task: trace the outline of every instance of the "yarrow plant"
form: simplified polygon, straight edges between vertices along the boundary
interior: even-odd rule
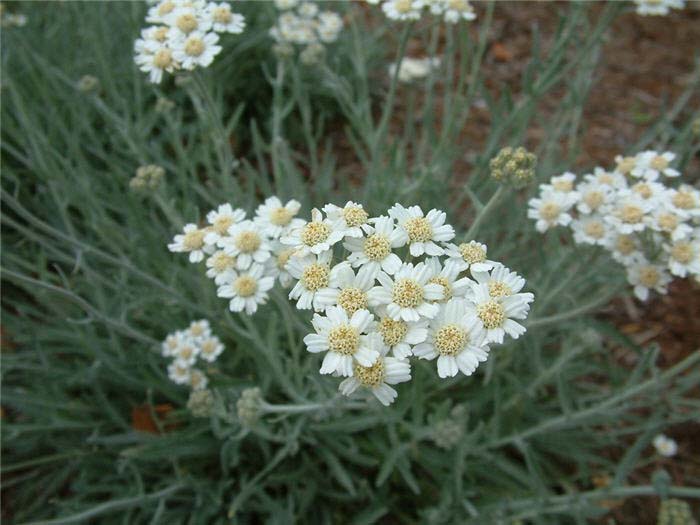
[[[667,286],[673,277],[700,277],[700,191],[688,185],[671,186],[667,183],[681,174],[670,166],[676,156],[672,153],[648,150],[629,157],[617,156],[615,167],[611,172],[599,167],[576,183],[576,175],[567,172],[540,186],[539,196],[529,201],[528,217],[536,221],[536,229],[542,233],[556,226],[567,226],[572,230],[574,242],[599,246],[609,251],[614,259],[626,268],[628,280],[639,300],[647,300],[651,290],[661,294],[667,293]]]
[[[208,67],[223,48],[219,44],[219,34],[224,33],[238,34],[244,30],[245,22],[243,15],[232,12],[230,4],[226,2],[207,2],[203,0],[163,0],[149,8],[146,21],[152,24],[141,31],[141,37],[134,42],[135,62],[144,73],[148,73],[150,82],[158,84],[162,81],[163,73],[173,73],[179,70],[193,70],[199,67]]]
[[[419,20],[426,9],[430,14],[442,18],[446,23],[455,24],[461,21],[472,21],[476,19],[476,15],[472,6],[468,0],[386,0],[381,2],[381,7],[386,16],[391,20],[402,21],[412,21]],[[371,4],[379,4],[380,0],[366,0]]]
[[[643,16],[665,16],[669,14],[672,9],[682,9],[686,6],[684,0],[634,0],[636,7],[636,13]]]
[[[312,210],[310,220],[295,218],[301,206],[294,199],[284,204],[278,197],[270,197],[258,208],[252,221],[241,211],[225,203],[208,214],[206,227],[188,224],[169,246],[171,251],[189,253],[191,263],[206,260],[207,275],[219,285],[218,296],[229,299],[231,311],[253,314],[266,301],[276,278],[283,287],[292,287],[288,295],[299,310],[313,310],[312,332],[303,339],[309,352],[323,354],[320,373],[344,378],[338,389],[347,396],[362,388],[370,391],[383,405],[390,405],[398,395],[393,385],[411,380],[410,356],[436,361],[438,377],[445,378],[472,374],[488,357],[491,344],[503,344],[506,335],[516,339],[526,331],[520,322],[527,317],[534,295],[523,291],[525,280],[498,262],[487,259],[487,246],[475,241],[454,244],[455,233],[444,212],[434,209],[424,213],[421,207],[396,204],[383,215],[372,218],[362,205],[351,201],[342,206],[331,204]]]
[[[193,391],[204,390],[208,383],[208,379],[204,372],[195,366],[198,361],[206,363],[213,363],[225,349],[222,343],[217,336],[213,335],[208,320],[203,319],[191,323],[187,329],[181,330],[168,334],[161,346],[163,356],[172,358],[172,362],[168,367],[168,374],[171,380],[178,384],[189,385]]]
[[[397,74],[396,70],[397,66],[395,62],[388,66],[389,77],[393,78],[396,74],[399,81],[405,83],[410,83],[425,78],[440,67],[441,61],[439,57],[425,57],[421,58],[405,57],[401,60]]]

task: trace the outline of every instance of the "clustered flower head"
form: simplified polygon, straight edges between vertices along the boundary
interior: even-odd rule
[[[493,179],[499,182],[508,183],[518,186],[523,186],[534,179],[537,160],[536,155],[528,151],[523,147],[512,148],[506,147],[501,149],[497,155],[490,160],[490,172]]]
[[[665,16],[669,14],[672,9],[683,9],[685,5],[684,0],[634,0],[636,7],[636,13],[643,16]]]
[[[614,259],[626,268],[629,283],[634,287],[634,293],[639,300],[647,300],[651,291],[667,294],[667,286],[673,277],[700,276],[700,191],[684,183],[676,187],[668,185],[669,180],[680,177],[680,173],[670,166],[676,156],[672,153],[648,150],[629,157],[616,156],[616,166],[611,172],[599,167],[576,183],[576,175],[568,173],[552,178],[550,183],[541,185],[539,197],[529,200],[528,217],[536,221],[537,231],[542,232],[559,225],[571,228],[575,242],[600,246],[609,251]]]
[[[161,83],[164,72],[172,73],[178,70],[193,70],[199,67],[208,67],[222,48],[219,44],[219,33],[241,33],[246,25],[243,15],[232,12],[230,4],[226,2],[208,2],[204,0],[162,0],[148,9],[146,21],[152,24],[141,31],[141,38],[137,39],[134,44],[135,60],[141,71],[149,74],[149,78],[152,83]]]
[[[404,57],[401,61],[398,69],[398,73],[397,77],[400,82],[409,83],[426,78],[429,75],[435,70],[439,68],[441,61],[439,57],[428,57],[420,58]],[[388,66],[389,75],[392,79],[396,74],[397,64],[393,63]]]
[[[336,42],[343,26],[343,20],[337,13],[325,10],[321,11],[315,2],[300,2],[296,0],[275,0],[275,6],[281,11],[275,25],[270,30],[270,34],[275,41],[275,53],[280,57],[292,56],[295,52],[295,45],[303,48],[299,56],[302,63],[306,65],[313,65],[319,62],[325,54],[325,44]]]
[[[207,215],[208,226],[187,225],[168,247],[172,251],[189,253],[190,262],[202,262],[206,256],[207,275],[219,284],[218,296],[230,299],[230,310],[252,314],[265,302],[276,278],[283,287],[291,287],[289,297],[300,310],[313,310],[312,332],[303,339],[309,352],[323,354],[320,372],[344,378],[338,389],[347,396],[362,387],[372,392],[382,404],[389,405],[398,395],[393,385],[411,380],[410,356],[437,361],[437,373],[442,378],[472,374],[488,356],[491,343],[503,343],[506,335],[516,339],[526,331],[519,322],[527,317],[534,294],[521,292],[526,280],[499,263],[488,259],[486,245],[473,241],[454,244],[455,232],[443,212],[434,208],[426,213],[419,207],[396,204],[383,215],[372,218],[362,205],[351,201],[342,206],[331,204],[311,211],[310,221],[296,218],[301,205],[293,200],[286,203],[272,196],[257,208],[254,220],[246,220],[244,212],[225,204]]]
[[[145,165],[138,168],[134,177],[129,182],[129,187],[134,190],[140,190],[148,188],[150,189],[154,189],[158,187],[165,174],[165,170],[161,166],[155,165]]]
[[[455,24],[461,21],[471,21],[477,18],[472,5],[468,0],[385,0],[381,2],[381,7],[386,16],[392,20],[405,21],[413,21],[418,20],[422,17],[424,10],[428,10],[431,15],[440,17],[447,23]],[[375,4],[379,4],[381,0],[367,0],[368,3]]]
[[[697,525],[697,521],[693,517],[693,511],[690,505],[686,502],[679,499],[671,498],[662,500],[659,509],[657,520],[657,525]]]
[[[217,336],[213,335],[208,321],[204,319],[191,323],[187,329],[181,330],[168,334],[161,346],[163,356],[172,358],[172,362],[168,367],[168,374],[171,380],[178,384],[189,385],[193,391],[205,389],[208,383],[208,379],[204,372],[195,366],[198,362],[213,363],[224,350],[224,346]]]

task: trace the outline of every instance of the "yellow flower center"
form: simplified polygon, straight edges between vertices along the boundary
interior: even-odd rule
[[[178,347],[178,339],[174,337],[171,336],[167,338],[166,343],[167,347],[172,350]]]
[[[634,240],[631,236],[627,235],[621,235],[617,237],[616,244],[617,251],[624,255],[627,255],[631,253],[635,250],[635,244]]]
[[[329,270],[327,266],[316,263],[313,263],[306,267],[303,272],[301,280],[305,288],[310,291],[314,292],[329,285]]]
[[[604,201],[604,197],[603,193],[599,191],[594,190],[586,193],[583,198],[584,203],[586,204],[593,210],[597,209]]]
[[[257,292],[258,285],[255,279],[248,275],[241,275],[234,281],[233,286],[237,293],[241,297],[249,297],[255,294],[256,290]]]
[[[186,42],[184,48],[185,53],[190,56],[200,56],[204,52],[205,48],[205,44],[200,38],[196,37],[189,37]]]
[[[406,278],[397,280],[394,285],[392,299],[394,303],[403,308],[415,308],[423,302],[424,294],[422,286],[414,280]]]
[[[598,175],[597,179],[599,183],[608,185],[612,184],[613,180],[612,175],[608,173],[600,173],[602,174]]]
[[[426,242],[432,239],[433,233],[432,227],[429,221],[424,217],[417,217],[406,220],[404,227],[408,234],[410,242]]]
[[[475,243],[471,242],[472,243],[464,243],[460,244],[458,248],[461,255],[465,262],[472,264],[484,262],[486,259],[486,251],[482,247]]]
[[[437,276],[430,279],[429,283],[439,284],[443,287],[444,295],[442,300],[439,300],[439,302],[445,302],[452,298],[452,288],[447,277],[441,276]]]
[[[194,352],[193,348],[190,346],[185,346],[180,350],[179,355],[179,357],[184,360],[186,360],[190,359]]]
[[[228,255],[221,250],[213,255],[211,259],[212,261],[211,265],[214,270],[220,273],[234,266],[236,260],[235,257]]]
[[[232,18],[231,13],[228,7],[218,7],[213,10],[213,18],[214,22],[222,24],[229,24]]]
[[[603,225],[600,221],[591,221],[586,224],[584,228],[585,233],[589,236],[595,239],[599,239],[603,237],[605,232],[605,229]]]
[[[659,215],[658,222],[659,226],[663,229],[667,231],[673,231],[677,227],[678,223],[678,218],[676,215],[669,213],[663,213]]]
[[[159,69],[164,69],[168,67],[172,64],[172,53],[170,49],[163,48],[158,50],[153,56],[153,65]]]
[[[685,209],[690,209],[694,207],[694,202],[693,195],[689,192],[679,191],[673,196],[672,200],[673,204],[678,208]]]
[[[288,225],[293,217],[293,213],[285,207],[279,207],[271,211],[269,219],[271,223],[277,226],[284,226]]]
[[[471,11],[472,9],[468,1],[466,0],[449,0],[449,9],[462,12],[467,11]]]
[[[640,207],[633,205],[624,205],[618,212],[619,217],[622,222],[628,224],[636,224],[641,222],[643,218],[643,211]]]
[[[561,211],[560,206],[554,203],[544,203],[540,209],[540,215],[544,220],[548,221],[552,221],[559,217]]]
[[[190,334],[195,337],[197,337],[203,334],[204,332],[204,327],[203,325],[198,323],[191,326],[190,330]]]
[[[202,353],[207,354],[211,354],[215,351],[217,346],[214,340],[205,340],[201,345],[201,349]]]
[[[408,329],[407,323],[401,320],[395,320],[388,318],[382,318],[379,324],[379,331],[382,336],[384,343],[389,346],[394,346],[402,342],[407,333]]]
[[[158,28],[154,31],[154,39],[159,42],[164,42],[168,36],[168,32],[169,28],[167,26],[163,26]]]
[[[667,159],[660,155],[658,155],[650,162],[650,166],[654,169],[658,171],[662,171],[668,168],[669,162]]]
[[[391,246],[389,240],[384,235],[378,234],[373,234],[366,239],[365,241],[363,250],[368,259],[372,261],[381,261],[389,255],[391,250]]]
[[[621,161],[617,163],[616,171],[622,174],[627,174],[632,171],[636,165],[636,161],[635,157],[624,157]]]
[[[436,333],[434,337],[434,346],[441,355],[450,356],[454,356],[460,353],[463,349],[468,339],[467,334],[463,329],[456,325],[452,324],[448,324],[441,327]]]
[[[477,315],[486,329],[494,329],[502,326],[505,319],[505,313],[503,305],[496,301],[492,300],[477,306]]]
[[[671,257],[677,261],[682,264],[688,264],[691,260],[693,255],[692,250],[690,243],[686,242],[681,242],[673,246],[671,252]]]
[[[215,231],[219,234],[225,234],[233,223],[233,218],[230,216],[218,216],[215,220],[212,226]]]
[[[385,368],[384,359],[378,358],[374,364],[368,367],[362,366],[356,363],[354,366],[354,377],[364,386],[370,388],[375,388],[381,385],[385,377]]]
[[[187,13],[178,17],[176,21],[176,25],[183,33],[188,34],[197,29],[198,23],[196,18],[193,14]]]
[[[184,235],[183,244],[186,250],[191,251],[200,249],[203,245],[203,241],[205,232],[202,230],[195,230],[190,232],[189,232]]]
[[[236,241],[236,245],[241,252],[246,253],[252,253],[256,251],[260,246],[262,241],[260,237],[257,232],[253,231],[243,231],[237,236]]]
[[[369,216],[365,210],[360,206],[352,206],[344,208],[343,212],[343,216],[346,222],[349,227],[357,227],[362,225],[366,223]]]
[[[489,281],[488,285],[489,291],[490,296],[495,298],[498,297],[503,297],[511,295],[512,292],[508,285],[507,285],[502,281]]]
[[[655,267],[651,266],[644,266],[639,271],[639,279],[641,284],[645,287],[649,288],[654,287],[658,283],[659,279],[659,272]]]
[[[557,180],[552,185],[555,190],[562,192],[568,192],[572,191],[573,187],[573,182],[568,180]]]
[[[368,303],[367,294],[362,290],[358,288],[354,288],[346,288],[341,290],[338,297],[337,303],[346,311],[349,316],[351,316],[357,311],[361,309],[367,309]]]
[[[356,329],[349,325],[345,324],[333,328],[328,332],[329,350],[348,356],[354,355],[359,345],[360,336]]]
[[[646,199],[650,198],[653,194],[651,187],[645,183],[641,182],[636,184],[632,188],[632,190],[641,196]]]
[[[301,239],[304,244],[308,246],[314,246],[327,240],[331,232],[330,228],[326,223],[320,222],[308,222],[303,228],[301,235]]]
[[[397,11],[397,12],[402,13],[407,13],[411,10],[412,6],[412,0],[395,0],[394,4]]]

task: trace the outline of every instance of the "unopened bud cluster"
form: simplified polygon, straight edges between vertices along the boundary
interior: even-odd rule
[[[129,187],[133,190],[154,189],[158,187],[165,174],[165,169],[157,165],[145,165],[138,168],[134,177],[129,182]]]
[[[537,160],[536,155],[528,151],[522,147],[513,148],[509,147],[504,147],[495,157],[491,159],[489,164],[491,177],[495,180],[499,182],[512,184],[516,186],[524,186],[534,179],[535,175]]]

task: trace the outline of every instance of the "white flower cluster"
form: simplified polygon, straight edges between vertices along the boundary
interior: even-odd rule
[[[231,298],[230,309],[253,314],[266,299],[276,277],[285,288],[292,285],[289,297],[300,310],[314,309],[313,332],[303,339],[311,353],[325,353],[320,372],[345,377],[339,388],[347,396],[362,386],[369,390],[386,406],[398,395],[391,385],[411,380],[409,355],[436,361],[439,377],[453,377],[460,372],[470,376],[488,356],[490,343],[503,343],[506,334],[517,339],[526,329],[516,321],[526,319],[534,295],[521,292],[526,280],[499,263],[487,259],[487,246],[474,241],[452,245],[456,232],[446,221],[446,213],[433,209],[425,215],[419,206],[404,207],[397,203],[384,215],[371,218],[361,205],[350,201],[342,207],[331,204],[312,210],[310,221],[294,218],[301,206],[295,200],[284,204],[276,197],[270,197],[257,209],[255,219],[246,221],[244,212],[225,204],[207,215],[208,226],[201,228],[189,223],[169,246],[171,251],[188,252],[191,262],[201,262],[207,254],[207,275],[220,284],[218,296]]]
[[[665,16],[669,14],[670,10],[675,9],[683,9],[685,5],[684,0],[634,0],[636,7],[636,13],[643,16]]]
[[[274,27],[270,28],[270,34],[276,42],[275,51],[279,56],[290,56],[294,54],[296,45],[304,47],[300,54],[300,61],[308,66],[318,63],[326,51],[324,44],[334,43],[338,38],[339,34],[343,27],[343,20],[337,13],[330,11],[321,11],[315,2],[300,2],[296,0],[275,0],[275,5],[281,12]]]
[[[152,83],[160,83],[164,72],[171,73],[179,69],[189,70],[210,65],[221,50],[218,33],[241,33],[245,26],[244,16],[231,11],[231,6],[225,2],[208,2],[204,0],[163,0],[149,8],[146,21],[154,25],[144,28],[141,32],[141,38],[137,39],[134,44],[135,60],[141,71],[149,74],[149,78]]]
[[[676,156],[670,152],[661,153],[649,150],[630,157],[616,156],[616,167],[611,172],[599,167],[576,184],[576,175],[568,173],[552,178],[549,184],[541,184],[539,197],[529,200],[528,217],[536,221],[537,231],[542,232],[559,225],[571,227],[575,242],[600,246],[611,252],[613,258],[626,267],[629,282],[639,300],[646,300],[651,289],[665,295],[672,276],[685,277],[689,275],[700,276],[700,191],[686,184],[675,188],[666,185],[667,179],[679,177],[681,173],[669,166]]]
[[[441,61],[439,57],[426,57],[422,58],[404,57],[400,64],[397,77],[400,82],[409,83],[426,78],[429,75],[435,70],[439,68]],[[393,63],[388,66],[389,77],[393,78],[396,73],[396,64]]]
[[[4,4],[0,4],[0,27],[24,27],[27,23],[28,20],[25,14],[7,12]]]
[[[194,391],[205,389],[208,383],[208,379],[204,373],[194,366],[199,359],[207,363],[213,363],[225,349],[219,338],[212,334],[209,322],[204,319],[197,321],[193,321],[187,329],[177,331],[168,335],[162,343],[162,355],[174,359],[168,367],[168,374],[171,380],[176,383],[189,385]]]
[[[420,19],[425,7],[432,15],[441,17],[447,23],[455,24],[463,20],[467,21],[471,21],[475,19],[476,15],[472,6],[468,0],[385,0],[381,2],[381,6],[386,16],[392,20],[407,21]],[[367,0],[368,3],[375,4],[379,4],[381,0]]]
[[[678,450],[678,446],[676,441],[674,439],[670,438],[663,434],[659,434],[655,436],[652,443],[658,454],[659,454],[665,457],[670,457],[675,456]]]

